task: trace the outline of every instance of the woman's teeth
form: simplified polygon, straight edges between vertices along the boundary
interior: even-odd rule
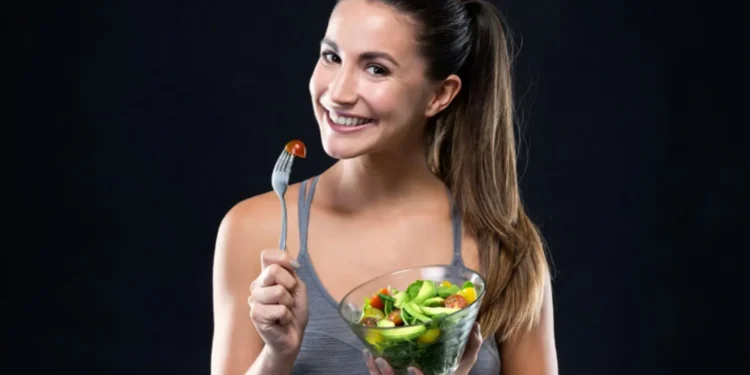
[[[340,116],[333,112],[328,111],[330,120],[337,124],[345,126],[360,126],[373,120],[370,119],[355,117],[350,117]]]

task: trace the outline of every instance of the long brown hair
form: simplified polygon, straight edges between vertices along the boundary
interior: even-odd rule
[[[549,282],[549,269],[540,232],[525,212],[519,189],[515,134],[511,44],[500,12],[494,5],[482,0],[380,0],[410,15],[419,25],[419,45],[429,64],[428,77],[438,80],[457,73],[462,81],[462,89],[448,108],[430,121],[427,128],[428,161],[432,169],[452,191],[455,203],[462,214],[466,230],[477,238],[482,273],[488,282],[479,318],[484,337],[492,333],[501,342],[532,327],[539,319],[544,295],[545,283]]]

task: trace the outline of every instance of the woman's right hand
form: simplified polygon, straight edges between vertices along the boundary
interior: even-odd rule
[[[264,342],[268,351],[276,358],[288,358],[293,360],[298,354],[309,315],[306,287],[296,274],[299,264],[288,256],[286,252],[276,249],[272,250],[264,250],[261,254],[262,273],[252,282],[250,287],[251,293],[248,299],[251,319]]]

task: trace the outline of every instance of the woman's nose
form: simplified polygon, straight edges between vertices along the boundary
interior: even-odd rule
[[[356,83],[357,80],[355,72],[352,72],[348,69],[341,67],[334,78],[329,87],[329,94],[332,101],[339,104],[351,104],[355,103],[358,97]]]

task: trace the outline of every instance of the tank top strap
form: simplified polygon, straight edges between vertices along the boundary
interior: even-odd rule
[[[298,206],[299,240],[300,238],[300,249],[298,257],[300,258],[304,256],[307,250],[307,237],[309,224],[310,210],[315,189],[319,176],[315,176],[302,182],[299,189]],[[308,181],[310,184],[308,193],[307,189]]]
[[[449,195],[451,210],[451,216],[453,236],[453,247],[454,251],[453,262],[454,265],[464,266],[461,250],[462,248],[462,219],[460,211],[458,207],[454,203],[452,196],[449,191]]]

